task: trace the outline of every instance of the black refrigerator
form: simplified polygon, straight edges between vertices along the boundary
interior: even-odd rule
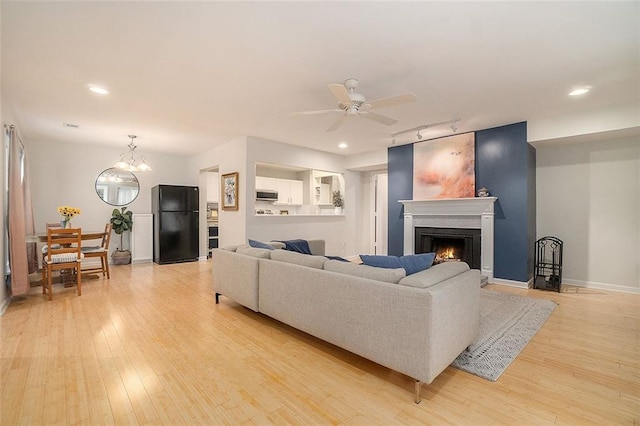
[[[153,247],[154,253],[153,259],[155,263],[162,264],[195,261],[199,258],[199,192],[198,187],[192,186],[157,185],[152,188],[152,204],[154,235]]]

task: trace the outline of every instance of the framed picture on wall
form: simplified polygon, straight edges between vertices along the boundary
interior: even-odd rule
[[[238,210],[238,172],[234,172],[232,173],[224,174],[221,176],[221,180],[222,210]]]
[[[450,198],[475,198],[475,133],[471,132],[462,134],[425,141],[414,144],[414,165],[413,188],[413,200],[420,200]]]

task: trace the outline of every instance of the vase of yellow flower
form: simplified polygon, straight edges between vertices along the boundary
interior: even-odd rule
[[[59,206],[57,209],[58,213],[62,215],[63,218],[61,222],[61,228],[71,228],[71,218],[81,213],[80,209],[74,207],[68,206]]]

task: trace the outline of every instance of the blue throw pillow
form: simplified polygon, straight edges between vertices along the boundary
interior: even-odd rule
[[[248,241],[250,246],[256,248],[260,248],[264,249],[273,250],[273,248],[271,245],[254,240],[250,239]]]
[[[388,268],[402,268],[397,256],[372,255],[360,255],[362,262],[366,265],[375,267]]]
[[[435,257],[435,253],[423,253],[419,254],[411,255],[406,255],[399,258],[398,259],[400,263],[405,270],[407,275],[410,275],[427,269],[431,267],[433,263]]]
[[[408,255],[399,257],[395,256],[369,255],[360,255],[361,260],[365,265],[384,268],[401,268],[405,269],[407,276],[427,269],[431,267],[435,257],[435,253],[421,253],[423,254]]]

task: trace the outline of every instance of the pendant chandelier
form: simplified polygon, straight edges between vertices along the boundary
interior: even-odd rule
[[[134,152],[137,147],[134,143],[134,139],[138,136],[134,135],[127,135],[132,140],[128,145],[129,150],[129,154],[127,157],[127,153],[121,153],[120,159],[114,166],[114,167],[132,172],[137,171],[151,171],[152,169],[146,162],[144,156],[140,156],[140,160],[138,162],[134,156]]]

